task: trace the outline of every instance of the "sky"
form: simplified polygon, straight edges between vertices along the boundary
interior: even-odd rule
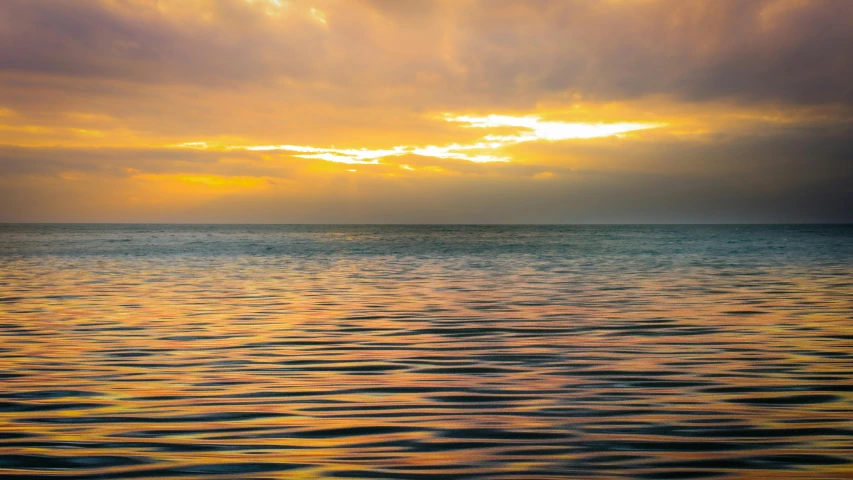
[[[357,0],[1,0],[0,5],[0,222],[335,223],[743,223],[853,222],[853,0],[755,0],[447,1]]]

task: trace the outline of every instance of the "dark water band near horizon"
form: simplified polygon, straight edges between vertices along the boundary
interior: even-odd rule
[[[840,479],[853,477],[853,225],[608,226],[17,225],[0,225],[0,478],[370,478],[433,479],[636,478]]]

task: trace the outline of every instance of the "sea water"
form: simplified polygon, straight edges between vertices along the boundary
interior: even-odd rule
[[[0,225],[0,477],[135,478],[141,477],[316,478],[849,478],[853,475],[853,226],[356,226],[210,225]]]

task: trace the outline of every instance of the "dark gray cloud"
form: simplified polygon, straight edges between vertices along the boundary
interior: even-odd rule
[[[213,19],[207,22],[197,18],[172,18],[150,6],[126,2],[122,8],[95,1],[33,0],[8,0],[0,4],[0,71],[30,73],[99,79],[114,79],[144,83],[189,83],[203,85],[227,85],[274,75],[303,76],[310,71],[312,59],[322,55],[322,35],[317,26],[300,18],[279,25],[288,33],[278,36],[262,19],[242,1],[215,1],[211,14]]]
[[[728,98],[746,102],[774,102],[804,104],[853,104],[853,61],[844,46],[853,44],[853,3],[844,1],[728,0],[664,0],[633,2],[564,0],[445,2],[320,2],[327,26],[311,17],[309,2],[295,2],[278,17],[266,17],[260,1],[224,0],[201,3],[206,6],[196,17],[165,13],[141,3],[49,0],[8,0],[0,4],[0,71],[83,77],[149,83],[173,82],[222,86],[285,78],[356,88],[363,94],[387,95],[389,90],[418,86],[407,94],[450,105],[483,102],[532,101],[555,92],[571,92],[602,100],[631,98],[662,94],[693,101]]]
[[[458,45],[463,63],[472,69],[472,85],[488,85],[502,93],[547,90],[568,90],[602,99],[622,99],[654,94],[667,94],[694,101],[729,98],[750,102],[769,101],[788,103],[853,103],[853,61],[843,45],[853,44],[853,3],[828,1],[794,2],[764,0],[667,0],[638,2],[542,1],[526,2],[482,2],[467,11],[462,24],[466,27]]]
[[[198,207],[172,212],[169,221],[186,222],[382,223],[731,223],[775,222],[790,223],[853,222],[849,206],[853,200],[853,193],[845,184],[851,177],[819,185],[800,185],[793,188],[769,192],[756,190],[749,184],[706,178],[675,179],[667,175],[610,175],[580,174],[548,181],[507,177],[496,179],[479,176],[469,176],[440,180],[436,178],[397,182],[376,178],[360,180],[355,187],[343,181],[321,195],[292,197],[272,194],[236,194],[222,197]]]

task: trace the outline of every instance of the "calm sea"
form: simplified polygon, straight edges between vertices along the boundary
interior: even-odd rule
[[[70,478],[203,477],[234,478],[641,478],[646,479],[724,477],[759,479],[853,478],[853,226],[316,226],[0,225],[0,477],[45,475]]]

